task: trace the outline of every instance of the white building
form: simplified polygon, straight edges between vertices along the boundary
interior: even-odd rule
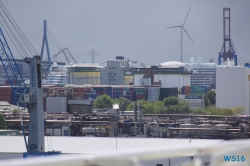
[[[116,59],[112,60],[108,60],[107,59],[106,64],[101,70],[101,75],[100,77],[101,85],[129,85],[129,83],[133,81],[133,75],[132,77],[131,67],[129,66],[129,62],[128,60],[124,60],[124,57],[117,56]]]
[[[157,66],[133,67],[134,79],[134,85],[140,85],[141,83],[141,79],[146,76],[144,75],[147,74],[143,71],[146,69],[150,69],[149,68],[153,69],[154,81],[155,82],[159,82],[161,83],[161,87],[167,88],[178,87],[179,90],[182,86],[190,86],[190,80],[191,70],[190,65],[179,62],[171,61],[169,62],[164,62]]]
[[[249,89],[250,83],[250,68],[240,67],[221,66],[217,66],[216,71],[216,107],[225,108],[230,108],[238,106],[242,106],[246,108],[245,114],[249,115],[250,113],[249,105],[250,99],[249,101],[250,91],[250,87]]]
[[[193,71],[193,72],[190,77],[190,85],[204,86],[209,87],[215,83],[216,66],[214,61],[207,62],[202,62],[202,60],[200,56],[197,61],[194,61],[194,58],[192,57],[191,56],[190,63],[188,63],[191,67]]]

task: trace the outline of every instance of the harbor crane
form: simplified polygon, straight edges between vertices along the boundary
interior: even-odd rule
[[[233,60],[234,60],[236,67],[237,65],[237,57],[236,53],[231,37],[231,28],[230,24],[231,20],[230,15],[230,8],[223,8],[223,45],[220,52],[219,51],[218,60],[218,65],[221,65],[221,62],[225,62],[228,60],[226,59]]]
[[[17,104],[18,106],[20,102],[28,108],[29,116],[29,124],[28,143],[27,143],[23,124],[22,126],[26,149],[27,151],[23,155],[27,157],[32,156],[45,156],[54,154],[58,154],[58,152],[45,152],[44,141],[44,119],[43,114],[42,91],[42,60],[34,48],[29,42],[5,7],[3,3],[0,0],[0,14],[2,21],[0,21],[0,60],[2,63],[9,82],[12,90],[17,89],[15,92],[17,99],[18,97]],[[2,27],[10,39],[16,47],[21,56],[23,57],[25,62],[29,64],[30,70],[30,82],[29,93],[26,92],[27,88],[21,74],[18,68],[14,57],[8,43],[2,30]],[[18,44],[19,47],[17,47],[17,42]]]
[[[58,51],[59,52],[54,55],[53,56],[54,62],[56,58],[59,54],[63,53],[64,56],[67,62],[69,63],[73,61],[73,63],[77,63],[76,59],[75,59],[71,53],[68,48],[62,48]],[[68,55],[71,57],[72,61],[69,59]]]

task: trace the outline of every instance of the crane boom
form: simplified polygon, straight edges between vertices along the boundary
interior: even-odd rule
[[[9,46],[3,33],[1,27],[0,30],[0,59],[2,63],[4,69],[10,85],[13,90],[14,85],[16,87],[18,88],[15,88],[15,97],[18,98],[18,94],[22,94],[25,93],[26,89],[26,86],[23,79],[21,74],[18,68],[15,60]]]
[[[70,63],[71,61],[67,55],[68,54],[72,59],[74,63],[78,63],[77,62],[73,56],[70,52],[68,48],[61,48],[58,52],[58,54],[57,52],[54,56],[53,54],[53,59],[55,59],[59,54],[63,53],[64,56],[67,62]]]
[[[71,53],[67,47],[67,49],[68,53],[74,62],[75,63],[77,63],[76,59],[75,59]]]

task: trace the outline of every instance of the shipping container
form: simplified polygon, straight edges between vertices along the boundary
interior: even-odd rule
[[[160,94],[159,99],[162,100],[165,98],[173,96],[176,97],[178,97],[178,88],[161,88],[160,90]]]

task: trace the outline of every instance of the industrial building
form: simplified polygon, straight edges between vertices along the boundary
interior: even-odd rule
[[[100,80],[101,70],[100,72],[101,66],[98,65],[100,64],[70,64],[68,70],[69,70],[70,78],[70,84],[82,85],[85,84],[100,85]]]
[[[250,68],[248,68],[230,65],[224,66],[226,65],[220,65],[222,66],[217,66],[216,71],[216,107],[225,108],[230,108],[238,106],[242,106],[246,108],[245,114],[249,115],[250,114],[250,110],[249,106],[250,100],[249,95],[250,97]]]
[[[101,70],[101,80],[100,84],[103,85],[129,85],[133,80],[133,76],[131,71],[131,67],[129,66],[129,62],[128,60],[124,60],[124,57],[120,56],[117,56],[115,60],[107,60],[106,63],[105,68],[104,66]]]
[[[191,85],[201,86],[209,88],[215,88],[216,69],[216,67],[215,63],[212,59],[208,62],[203,62],[201,57],[199,57],[197,61],[194,61],[194,58],[192,57],[191,56],[190,63],[186,63],[190,65],[193,71],[193,72],[190,76],[190,85],[193,86]]]
[[[133,67],[134,79],[134,85],[153,85],[156,81],[157,83],[155,84],[159,85],[160,84],[162,88],[169,88],[176,87],[179,89],[184,86],[190,86],[190,76],[192,72],[190,66],[186,64],[180,62],[170,61],[171,62],[166,62],[159,64],[161,65],[153,66],[139,66]],[[144,72],[145,70],[149,70],[150,72]],[[148,77],[146,74],[148,73]]]

